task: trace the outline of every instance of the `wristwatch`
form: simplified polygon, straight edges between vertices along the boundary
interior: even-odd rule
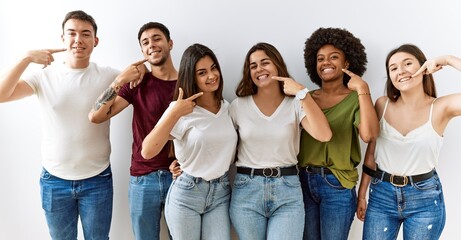
[[[302,89],[297,92],[295,97],[299,100],[303,100],[306,96],[309,91],[308,88],[303,88],[305,89]]]

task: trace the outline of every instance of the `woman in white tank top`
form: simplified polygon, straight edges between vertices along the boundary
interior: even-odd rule
[[[380,97],[376,102],[375,106],[380,122],[380,134],[376,141],[371,142],[367,148],[358,198],[357,217],[364,222],[363,239],[396,239],[403,223],[403,239],[439,239],[445,223],[445,210],[442,186],[435,169],[438,163],[438,158],[443,139],[443,133],[449,121],[454,117],[461,115],[461,94],[453,94],[437,98],[432,74],[448,65],[461,71],[461,59],[453,56],[443,56],[427,61],[422,51],[416,46],[409,44],[404,44],[389,53],[386,60],[387,79],[386,86],[387,96]],[[368,207],[365,196],[370,185]]]

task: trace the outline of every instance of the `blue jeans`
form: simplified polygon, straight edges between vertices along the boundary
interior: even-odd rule
[[[363,230],[363,239],[377,240],[396,239],[401,225],[403,224],[403,238],[406,240],[430,240],[439,239],[445,224],[446,217],[444,199],[442,188],[438,175],[436,174],[432,178],[416,183],[410,183],[403,187],[397,187],[388,182],[383,181],[379,179],[372,178],[369,191],[369,198]]]
[[[160,223],[165,203],[165,199],[170,185],[172,181],[172,175],[169,171],[163,170],[159,170],[142,176],[130,176],[130,183],[128,192],[129,196],[129,203],[132,227],[135,239],[140,240],[156,240],[160,239]]]
[[[110,166],[98,175],[87,179],[79,180],[65,180],[51,175],[47,170],[43,169],[41,174],[40,181],[42,204],[48,225],[51,238],[57,240],[73,240],[77,239],[77,225],[78,219],[80,216],[85,240],[108,240],[111,222],[113,201],[113,186],[111,169]]]
[[[304,216],[301,187],[298,175],[275,177],[253,176],[245,174],[237,173],[235,177],[233,190],[231,200],[230,212],[231,220],[240,240],[260,240],[301,239],[304,226]]]
[[[305,226],[303,239],[308,240],[347,240],[352,222],[354,218],[357,204],[355,187],[351,189],[344,188],[333,174],[325,174],[307,173],[304,169],[300,173],[300,177],[302,188],[305,207]]]
[[[168,193],[165,209],[166,220],[172,236],[174,240],[192,240],[209,239],[230,240],[229,200],[231,191],[227,173],[219,178],[208,181],[188,175],[187,173],[182,173],[172,184]]]

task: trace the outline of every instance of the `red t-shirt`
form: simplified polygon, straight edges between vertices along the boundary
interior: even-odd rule
[[[174,158],[169,156],[171,140],[167,143],[158,155],[151,159],[144,159],[141,154],[142,142],[158,122],[164,112],[168,107],[173,98],[174,91],[177,80],[169,81],[162,80],[157,78],[150,73],[146,73],[141,84],[131,90],[129,84],[125,84],[117,94],[133,106],[132,133],[133,133],[132,154],[130,173],[133,176],[138,176],[145,175],[158,170],[167,170]]]

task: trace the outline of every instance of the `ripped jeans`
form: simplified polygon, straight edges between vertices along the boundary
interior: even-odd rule
[[[406,240],[432,240],[439,239],[445,224],[446,215],[442,185],[436,173],[432,178],[416,183],[411,182],[403,187],[393,186],[390,182],[385,182],[379,179],[373,178],[370,185],[368,206],[364,223],[363,232],[363,240],[392,240],[397,239],[400,227],[403,223],[403,238]]]

